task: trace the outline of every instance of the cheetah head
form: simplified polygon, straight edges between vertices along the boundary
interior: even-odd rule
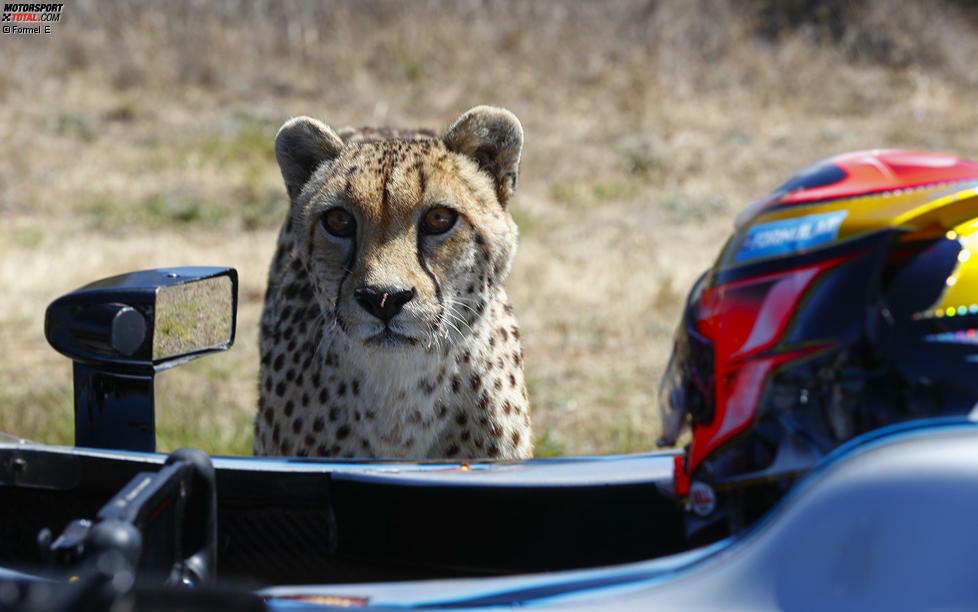
[[[523,136],[519,120],[506,109],[482,106],[466,112],[440,137],[348,138],[346,142],[324,123],[304,116],[287,121],[276,137],[275,152],[291,201],[291,222],[295,232],[294,257],[302,262],[328,326],[335,326],[356,346],[374,358],[389,352],[446,350],[472,333],[508,273],[516,247],[517,228],[507,208],[516,186]]]

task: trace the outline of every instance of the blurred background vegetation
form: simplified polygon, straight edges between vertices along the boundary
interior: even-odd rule
[[[311,114],[333,124],[442,128],[471,105],[505,105],[521,118],[527,135],[520,184],[512,209],[521,230],[520,251],[508,286],[522,324],[538,455],[628,452],[652,448],[658,432],[656,388],[685,292],[716,254],[737,211],[804,165],[842,151],[879,147],[936,150],[978,159],[975,88],[978,81],[978,7],[974,1],[647,0],[528,2],[522,0],[392,1],[178,1],[82,0],[67,4],[52,36],[0,36],[0,430],[51,443],[72,443],[70,364],[43,341],[43,311],[50,299],[92,280],[134,269],[189,264],[236,266],[242,278],[237,342],[233,350],[160,375],[157,405],[161,451],[192,444],[214,453],[249,453],[257,389],[257,325],[268,263],[288,201],[271,150],[276,129],[292,115]]]

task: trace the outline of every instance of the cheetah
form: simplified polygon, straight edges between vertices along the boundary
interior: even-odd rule
[[[255,423],[254,453],[258,455],[318,456],[411,459],[433,458],[513,460],[532,457],[532,432],[518,325],[503,286],[516,251],[517,228],[508,208],[516,187],[523,140],[522,125],[509,110],[482,105],[463,113],[440,137],[431,131],[335,130],[315,119],[300,116],[285,123],[276,136],[274,150],[291,204],[271,263],[260,329],[260,398]]]

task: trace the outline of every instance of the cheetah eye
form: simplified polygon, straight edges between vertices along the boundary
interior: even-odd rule
[[[425,215],[422,222],[422,229],[424,233],[431,235],[443,234],[449,230],[454,226],[458,216],[457,212],[447,207],[436,207],[428,211]]]
[[[356,229],[356,222],[352,215],[348,212],[339,208],[334,208],[327,211],[322,215],[321,224],[328,233],[334,236],[341,237],[351,237],[354,233]]]

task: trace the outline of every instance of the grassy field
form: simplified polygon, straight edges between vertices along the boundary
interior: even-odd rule
[[[520,186],[511,209],[521,229],[520,249],[508,287],[521,320],[538,455],[629,452],[652,448],[658,432],[656,388],[682,301],[695,276],[712,261],[738,210],[811,161],[849,150],[884,147],[936,150],[977,158],[978,10],[964,1],[849,3],[811,0],[549,2],[262,2],[154,3],[121,0],[69,3],[52,36],[0,36],[0,343],[0,430],[55,444],[72,442],[70,363],[47,346],[42,329],[44,307],[57,295],[97,278],[142,268],[191,264],[236,266],[241,276],[237,342],[233,350],[163,373],[156,384],[160,449],[194,445],[215,453],[249,453],[257,390],[257,327],[267,268],[287,201],[271,148],[276,129],[290,116],[307,113],[334,124],[442,128],[468,107],[485,103],[508,107],[522,119],[526,135]]]

